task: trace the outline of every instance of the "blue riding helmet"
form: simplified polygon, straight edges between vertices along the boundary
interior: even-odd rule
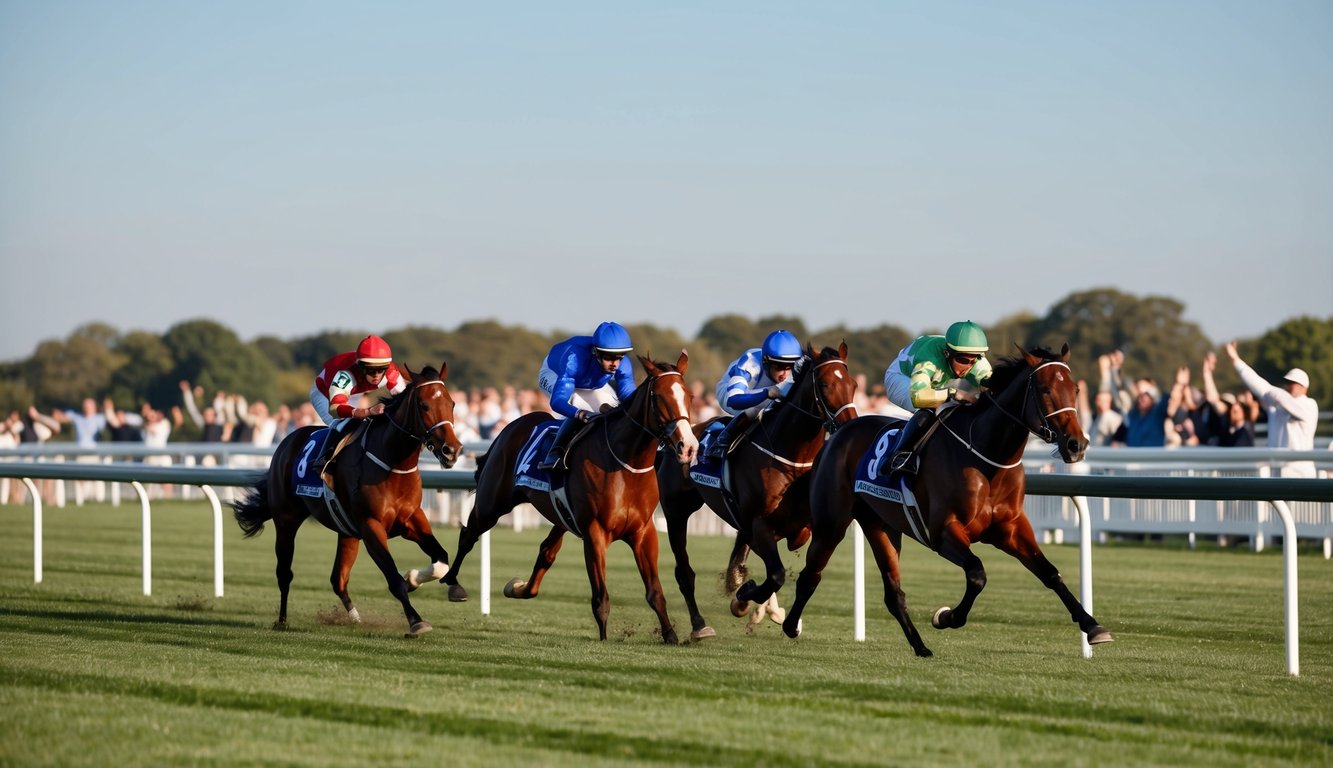
[[[793,334],[786,330],[778,330],[769,334],[765,339],[762,346],[762,353],[765,360],[794,364],[802,358],[803,352],[800,343]]]
[[[594,351],[610,353],[627,353],[633,350],[633,346],[629,333],[624,327],[614,322],[603,322],[595,330],[593,336]]]

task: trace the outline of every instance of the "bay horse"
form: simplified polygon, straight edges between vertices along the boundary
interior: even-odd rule
[[[853,399],[858,385],[847,367],[848,348],[844,341],[837,350],[826,346],[818,354],[808,343],[805,357],[797,364],[790,392],[764,412],[754,428],[726,460],[731,487],[727,499],[721,489],[695,483],[687,471],[670,468],[666,456],[659,458],[658,484],[671,547],[676,559],[675,577],[691,616],[691,638],[696,640],[716,636],[699,611],[695,595],[695,575],[687,550],[687,529],[689,517],[705,503],[738,531],[726,573],[726,591],[736,594],[731,607],[734,616],[745,616],[751,600],[758,604],[754,625],[770,607],[766,604],[787,578],[777,543],[786,538],[788,549],[795,552],[810,537],[808,474],[826,436],[857,416]],[[745,580],[745,558],[752,549],[767,567],[763,584]],[[714,419],[694,427],[696,437],[702,437]]]
[[[666,603],[658,572],[658,534],[652,518],[659,499],[654,460],[659,445],[670,450],[677,460],[687,465],[696,455],[698,443],[688,424],[692,396],[682,377],[688,367],[688,356],[683,350],[674,366],[639,356],[647,376],[626,401],[597,417],[571,443],[567,455],[566,496],[577,536],[581,536],[591,589],[591,605],[601,641],[606,639],[610,601],[606,585],[606,548],[611,541],[624,541],[630,546],[646,590],[646,599],[660,620],[662,640],[671,645],[679,642],[666,612]],[[561,517],[548,492],[515,485],[521,450],[536,427],[555,418],[544,411],[525,414],[505,427],[493,442],[488,452],[477,460],[475,506],[461,531],[453,567],[444,579],[452,602],[467,600],[467,592],[458,581],[459,569],[476,542],[518,503],[529,502],[554,526],[540,546],[532,573],[526,581],[515,578],[504,587],[505,597],[524,599],[537,598],[544,575],[553,564],[569,526]]]
[[[931,618],[936,629],[962,628],[987,580],[983,564],[970,548],[973,543],[984,542],[1014,557],[1056,594],[1091,645],[1113,640],[1111,633],[1088,613],[1065,585],[1057,568],[1043,555],[1024,512],[1025,476],[1021,461],[1030,433],[1051,444],[1066,463],[1081,461],[1088,443],[1075,412],[1077,385],[1068,365],[1069,349],[1067,343],[1058,355],[1038,347],[998,362],[984,392],[975,405],[952,408],[942,415],[936,432],[920,449],[920,469],[911,488],[919,507],[919,518],[902,504],[853,491],[860,462],[873,447],[879,456],[889,450],[886,440],[875,443],[892,419],[880,416],[864,416],[833,435],[816,463],[811,480],[812,538],[806,566],[798,577],[796,597],[783,623],[784,632],[793,639],[801,633],[801,615],[831,556],[853,519],[861,525],[881,572],[887,610],[897,619],[917,657],[932,656],[909,617],[899,574],[899,553],[904,532],[966,572],[966,590],[958,606],[939,608]]]
[[[340,534],[330,581],[353,622],[361,620],[346,587],[361,542],[385,577],[390,592],[401,602],[409,627],[407,637],[415,637],[432,629],[411,604],[407,595],[425,580],[441,579],[448,569],[448,555],[436,538],[421,506],[422,486],[418,463],[423,443],[446,468],[453,466],[463,450],[453,424],[454,401],[445,383],[448,367],[443,363],[438,371],[428,366],[418,373],[405,370],[408,388],[384,401],[385,412],[352,429],[351,439],[331,465],[332,489],[342,510],[331,513],[323,499],[295,494],[292,468],[311,461],[318,441],[311,438],[324,427],[304,426],[282,440],[273,454],[269,468],[243,500],[233,503],[234,516],[247,539],[259,533],[267,521],[272,520],[276,531],[277,578],[281,599],[275,629],[285,629],[296,532],[309,516]],[[430,572],[413,569],[401,577],[388,548],[388,539],[400,535],[416,543],[433,562]]]

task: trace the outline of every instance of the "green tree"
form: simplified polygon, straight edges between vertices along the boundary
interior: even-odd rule
[[[266,358],[278,371],[291,371],[297,369],[291,347],[289,343],[271,335],[266,335],[255,339],[252,343],[262,356]]]
[[[1254,352],[1242,348],[1243,358],[1262,376],[1270,382],[1279,383],[1287,371],[1294,367],[1302,368],[1310,377],[1310,396],[1326,409],[1333,405],[1333,317],[1322,319],[1309,316],[1291,318],[1262,335],[1253,346]]]
[[[733,359],[743,351],[758,345],[762,340],[760,328],[756,323],[743,316],[736,314],[726,314],[708,318],[697,334],[698,339],[726,359]]]
[[[111,374],[109,393],[118,406],[128,411],[136,411],[145,399],[161,410],[179,403],[180,395],[178,384],[170,379],[175,366],[171,352],[159,335],[143,331],[135,331],[127,334],[120,340],[115,350],[122,362]]]
[[[176,363],[168,381],[187,380],[211,393],[218,390],[245,395],[249,399],[276,403],[275,368],[256,346],[243,343],[232,330],[212,320],[196,319],[176,324],[169,329],[162,339]]]
[[[865,376],[867,389],[882,385],[885,370],[903,348],[914,339],[915,335],[898,326],[885,324],[869,329],[850,329],[841,325],[817,332],[811,337],[817,348],[824,346],[836,346],[844,340],[848,343],[848,366],[853,375]]]
[[[54,408],[77,408],[84,398],[91,397],[99,401],[108,394],[112,373],[121,365],[121,360],[105,343],[105,335],[80,335],[77,331],[65,341],[48,341],[40,343],[26,367],[29,388],[36,394],[38,409],[47,410]]]

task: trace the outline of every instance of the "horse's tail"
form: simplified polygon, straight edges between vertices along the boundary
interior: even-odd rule
[[[480,455],[475,458],[476,467],[474,471],[474,487],[479,484],[482,471],[485,463],[489,455],[489,452]]]
[[[267,475],[254,484],[243,500],[232,503],[233,513],[237,523],[243,532],[244,538],[251,538],[262,531],[265,523],[273,518],[273,513],[269,505],[268,492],[269,481]]]

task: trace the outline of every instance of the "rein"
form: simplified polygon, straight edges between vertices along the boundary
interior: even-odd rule
[[[454,424],[449,418],[427,427],[423,417],[418,413],[417,420],[423,429],[420,435],[402,426],[395,418],[386,419],[388,423],[400,432],[406,435],[418,444],[423,444],[435,454],[436,448],[431,438],[435,430],[443,426]],[[372,420],[362,435],[361,446],[365,454],[374,464],[387,471],[398,474],[410,474],[419,471],[419,465],[415,465],[410,469],[405,470],[393,468],[369,450],[365,444],[371,428],[377,422]],[[416,400],[420,389],[432,385],[444,386],[444,382],[439,380],[425,381],[413,387],[411,399]]]
[[[662,426],[660,432],[655,432],[642,422],[632,416],[627,409],[623,409],[619,412],[631,423],[654,438],[660,446],[665,449],[668,445],[672,430],[677,422],[684,421],[689,429],[688,416],[684,416],[665,422]],[[608,450],[615,461],[623,468],[632,473],[640,474],[655,470],[655,462],[644,468],[632,467],[617,455],[610,439],[610,425],[604,418],[603,423],[604,437]],[[657,396],[656,390],[649,386],[644,409],[645,414],[651,413],[653,404]],[[653,377],[652,382],[669,375],[683,376],[679,371],[664,371]],[[647,421],[647,415],[643,421]]]
[[[1021,406],[1017,415],[1006,409],[989,389],[984,395],[991,401],[996,410],[1023,428],[1025,432],[1033,434],[1048,444],[1053,444],[1057,437],[1056,431],[1050,426],[1050,418],[1060,413],[1076,411],[1074,407],[1069,406],[1041,415],[1042,423],[1036,427],[1029,425],[1024,418],[1029,403],[1033,401],[1033,381],[1036,373],[1045,367],[1055,365],[1070,370],[1068,365],[1061,361],[1046,361],[1032,369],[1028,374]],[[991,466],[1001,469],[1009,469],[1017,467],[1022,463],[1021,452],[1018,460],[1010,464],[1001,464],[992,460],[981,453],[966,439],[953,430],[948,424],[946,419],[940,417],[940,425],[975,456]]]
[[[831,412],[828,404],[824,399],[816,382],[812,384],[815,402],[822,414],[807,410],[798,405],[795,401],[785,399],[781,401],[799,413],[817,421],[822,421],[826,432],[833,434],[840,426],[836,420],[841,413],[847,410],[856,408],[854,402],[850,402]],[[816,364],[807,376],[814,378],[814,372],[825,365],[839,364],[848,369],[845,361],[839,358],[834,358]]]

